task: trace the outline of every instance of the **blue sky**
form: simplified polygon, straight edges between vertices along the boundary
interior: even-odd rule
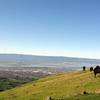
[[[61,56],[81,57],[92,58],[100,58],[100,6],[100,0],[0,0],[0,53],[12,53],[40,55]]]

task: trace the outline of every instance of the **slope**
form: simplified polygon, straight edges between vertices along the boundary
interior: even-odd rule
[[[77,71],[79,72],[74,72],[62,73],[55,75],[49,76],[47,77],[34,82],[23,85],[20,87],[15,88],[10,90],[5,91],[0,93],[0,100],[45,100],[50,96],[56,100],[74,100],[74,99],[77,100],[77,97],[82,98],[78,100],[83,100],[87,98],[87,100],[93,100],[88,98],[95,98],[95,100],[100,100],[99,94],[98,94],[100,91],[100,77],[94,78],[94,74],[88,71],[85,72],[81,71]],[[90,94],[86,96],[80,94],[83,94],[83,91],[86,91]]]

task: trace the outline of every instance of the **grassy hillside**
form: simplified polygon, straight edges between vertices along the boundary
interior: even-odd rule
[[[23,85],[20,87],[15,88],[10,90],[5,91],[0,93],[0,100],[45,100],[50,96],[56,100],[100,100],[100,94],[99,96],[100,90],[100,77],[94,78],[94,75],[88,71],[84,72],[80,71],[78,72],[74,72],[64,73],[47,77],[36,81],[25,85]],[[85,95],[83,95],[83,93],[84,91],[86,91],[89,93]]]

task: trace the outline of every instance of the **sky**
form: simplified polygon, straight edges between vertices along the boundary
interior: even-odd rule
[[[95,58],[100,59],[100,0],[0,0],[0,53],[6,53],[27,54],[37,55],[54,56],[61,56],[76,57],[91,58]]]

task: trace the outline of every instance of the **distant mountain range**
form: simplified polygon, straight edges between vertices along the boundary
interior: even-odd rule
[[[85,65],[86,66],[94,66],[100,64],[100,60],[98,59],[91,59],[81,58],[65,57],[49,56],[40,56],[30,55],[14,54],[0,54],[0,67],[81,67]]]

